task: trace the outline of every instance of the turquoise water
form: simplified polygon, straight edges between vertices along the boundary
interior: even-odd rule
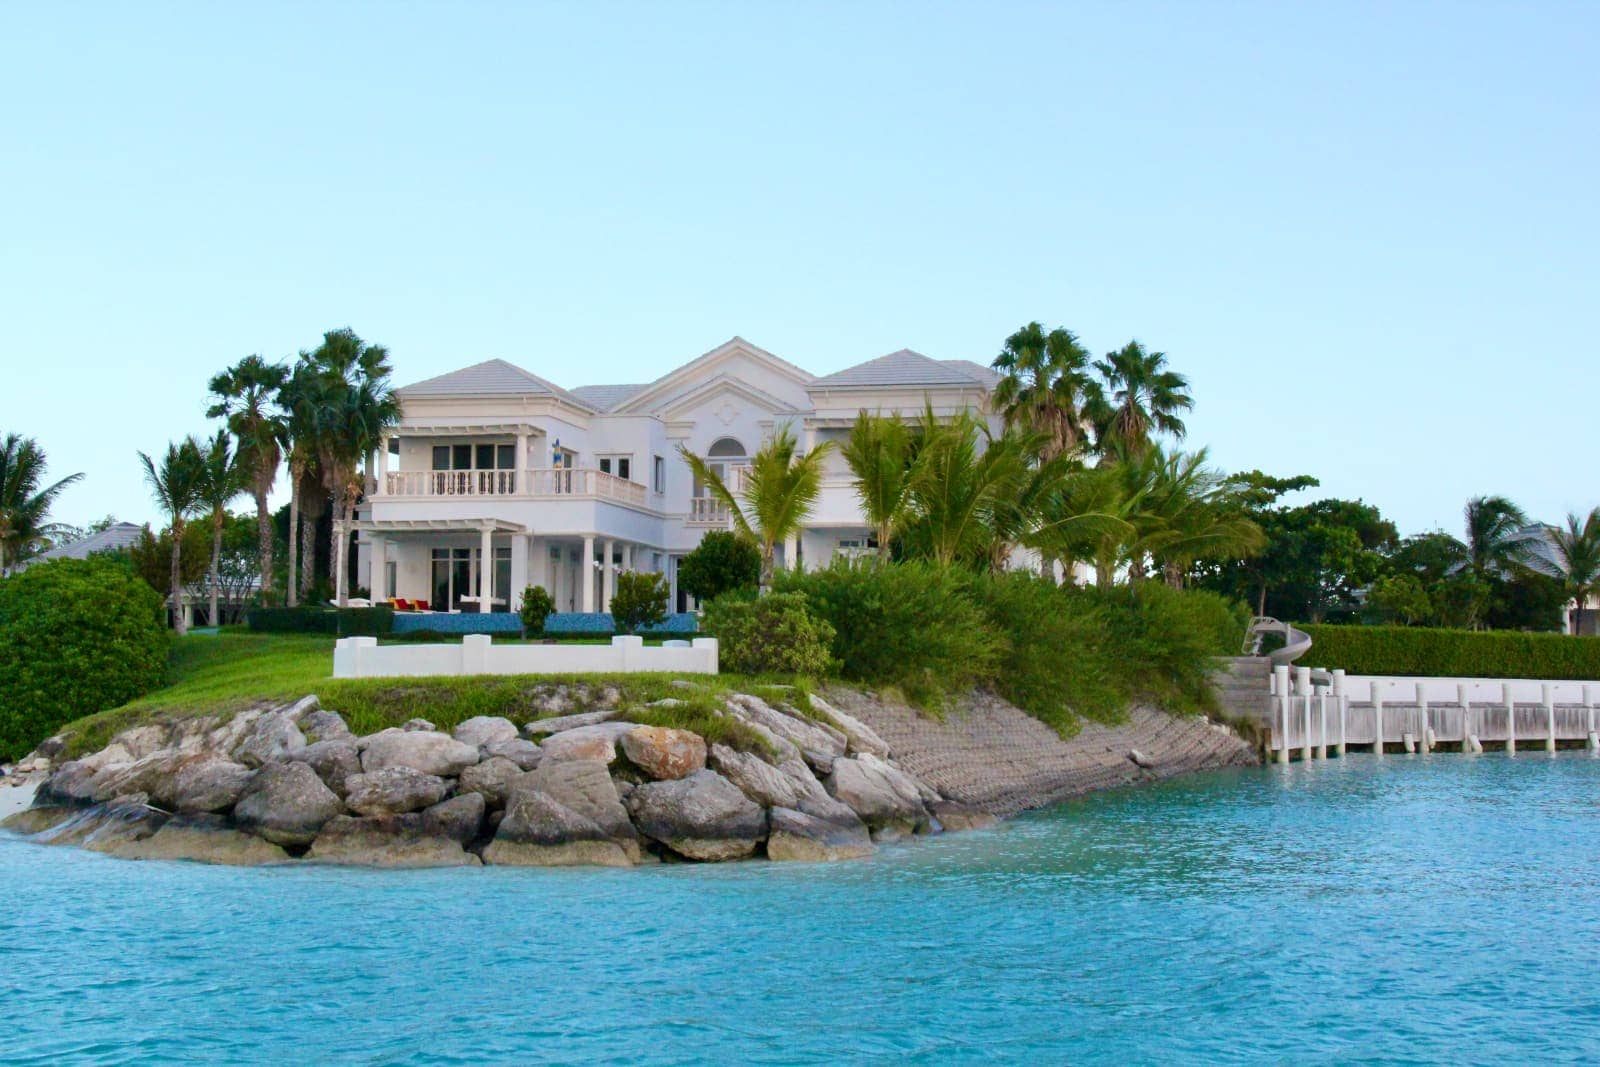
[[[317,869],[259,871],[125,861],[0,839],[0,1057],[7,1062],[429,1063],[1276,1062],[1517,1063],[1600,1060],[1600,760],[1568,754],[1357,758],[1208,776],[1089,798],[988,831],[914,843],[847,865],[664,866],[630,872],[489,870],[395,873]]]

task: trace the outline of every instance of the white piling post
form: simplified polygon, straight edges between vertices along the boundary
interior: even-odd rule
[[[1542,687],[1541,693],[1547,719],[1547,733],[1546,748],[1548,752],[1555,753],[1557,745],[1553,685],[1546,683]]]
[[[1593,686],[1584,685],[1584,701],[1586,708],[1586,747],[1591,753],[1600,752],[1600,733],[1597,733],[1596,712],[1596,700]]]
[[[1289,728],[1291,715],[1290,670],[1287,665],[1274,666],[1273,683],[1278,706],[1278,739],[1277,758],[1280,763],[1288,763],[1290,759]]]
[[[1421,751],[1425,753],[1432,751],[1434,738],[1429,717],[1429,711],[1425,683],[1419,682],[1415,686],[1420,721],[1418,735]]]
[[[1371,685],[1371,700],[1374,711],[1374,742],[1373,753],[1381,757],[1384,753],[1385,738],[1384,731],[1384,706],[1381,683],[1374,681]]]
[[[1515,705],[1510,683],[1504,683],[1502,690],[1503,702],[1506,708],[1507,716],[1506,752],[1512,754],[1516,752],[1516,736]]]
[[[1328,754],[1328,686],[1322,682],[1314,686],[1318,705],[1318,718],[1319,722],[1318,737],[1319,741],[1316,751],[1316,759],[1326,759]]]
[[[1295,672],[1295,689],[1302,706],[1302,759],[1309,762],[1313,757],[1313,749],[1311,727],[1311,688],[1309,667],[1296,667]]]
[[[1461,739],[1461,752],[1466,753],[1481,751],[1476,734],[1471,727],[1471,717],[1469,687],[1466,683],[1458,683],[1458,699],[1462,712]]]
[[[1333,680],[1333,690],[1337,704],[1338,718],[1338,732],[1337,755],[1343,758],[1347,753],[1348,696],[1346,692],[1346,677],[1344,669],[1336,669],[1332,672]]]

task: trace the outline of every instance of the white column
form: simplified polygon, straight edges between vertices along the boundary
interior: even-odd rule
[[[482,530],[478,573],[479,613],[486,613],[492,610],[493,562],[492,529],[487,527]]]
[[[798,537],[790,537],[784,540],[784,565],[786,569],[793,570],[798,569]]]
[[[370,598],[374,604],[385,603],[388,592],[384,584],[386,575],[386,540],[382,534],[372,533],[369,538],[369,576],[368,586]]]
[[[629,571],[638,570],[635,557],[636,546],[631,543],[625,543],[622,547],[623,560],[621,569]]]
[[[378,476],[377,493],[381,495],[386,492],[386,476],[388,472],[390,436],[384,435],[379,438],[377,464]]]
[[[347,606],[348,588],[348,567],[339,565],[340,547],[348,551],[348,534],[342,522],[336,521],[333,524],[334,551],[329,564],[336,569],[335,580],[335,603],[341,607]]]
[[[514,478],[514,492],[520,494],[528,491],[526,470],[528,461],[528,435],[525,431],[517,433],[516,438]]]
[[[594,590],[595,538],[591,535],[586,535],[583,539],[583,545],[577,579],[580,584],[580,594],[581,610],[585,613],[595,612]]]
[[[1302,710],[1302,745],[1301,758],[1308,763],[1313,757],[1313,747],[1311,729],[1311,701],[1312,687],[1310,679],[1310,668],[1297,666],[1294,670],[1295,678],[1295,693]]]
[[[530,552],[528,584],[542,586],[554,598],[556,593],[549,574],[549,546],[546,540],[530,535]]]
[[[507,592],[508,610],[515,612],[520,611],[523,593],[528,583],[528,562],[530,538],[525,532],[512,535],[511,542],[510,588]]]
[[[607,538],[603,542],[602,587],[601,612],[609,612],[615,589],[615,573],[613,565],[613,557],[615,549],[615,540]]]

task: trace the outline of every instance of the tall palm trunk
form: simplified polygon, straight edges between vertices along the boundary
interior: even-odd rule
[[[287,545],[286,606],[293,607],[298,605],[297,565],[298,561],[298,535],[300,502],[298,474],[291,472],[291,494]]]
[[[220,577],[219,572],[223,530],[224,513],[220,508],[213,511],[212,518],[212,546],[210,572],[209,610],[208,623],[214,627],[220,625],[219,610],[220,588]]]
[[[348,607],[349,581],[348,573],[349,525],[353,510],[350,491],[340,492],[338,508],[333,534],[334,551],[332,558],[337,603],[340,608]],[[486,565],[493,565],[491,560]]]
[[[316,561],[316,525],[319,518],[302,511],[301,518],[301,546],[302,558],[299,576],[300,598],[303,602],[308,602],[315,579]]]
[[[171,556],[170,585],[170,597],[173,614],[173,631],[181,637],[187,632],[182,605],[181,568],[181,554],[184,525],[180,519],[174,519],[171,529],[173,542]]]
[[[268,492],[259,475],[253,488],[257,512],[257,527],[261,601],[265,605],[270,603],[273,584],[273,533],[271,517],[268,507]]]

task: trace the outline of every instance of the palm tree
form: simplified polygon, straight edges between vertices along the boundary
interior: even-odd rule
[[[284,366],[267,362],[259,355],[250,355],[211,379],[208,387],[216,400],[206,413],[209,418],[223,418],[237,445],[237,464],[246,473],[256,507],[261,592],[264,603],[270,600],[274,578],[273,563],[274,534],[268,501],[288,439],[287,423],[275,403],[289,375]]]
[[[209,511],[212,530],[212,544],[209,581],[209,621],[212,626],[219,625],[220,567],[223,533],[228,503],[242,491],[244,479],[227,430],[218,430],[213,440],[200,445],[200,477],[197,492],[199,506]]]
[[[1103,449],[1108,442],[1116,442],[1130,453],[1143,451],[1154,433],[1166,433],[1178,438],[1185,436],[1186,428],[1178,413],[1193,408],[1187,377],[1169,370],[1165,353],[1147,351],[1139,341],[1132,341],[1094,364],[1104,383],[1091,383],[1087,405],[1089,418],[1096,428],[1098,441]]]
[[[1600,589],[1600,508],[1594,508],[1581,521],[1577,513],[1568,513],[1565,528],[1550,527],[1549,537],[1553,550],[1555,576],[1561,580],[1566,594],[1576,605],[1573,633],[1581,633],[1585,602]]]
[[[1093,383],[1089,371],[1091,356],[1071,331],[1058,327],[1047,334],[1039,322],[1032,322],[1009,337],[991,366],[1003,375],[994,390],[993,399],[1009,426],[1021,426],[1046,434],[1047,442],[1041,454],[1048,459],[1077,449],[1085,435],[1084,405]]]
[[[1136,550],[1150,555],[1172,587],[1181,588],[1186,574],[1197,563],[1213,560],[1235,560],[1253,555],[1265,547],[1266,538],[1259,526],[1245,515],[1223,473],[1206,466],[1207,451],[1164,453],[1159,447],[1151,449],[1144,464],[1151,485],[1137,526],[1142,530]]]
[[[879,560],[888,561],[891,554],[891,541],[908,518],[915,472],[915,451],[912,433],[899,416],[872,415],[864,410],[859,413],[850,435],[840,450],[855,477],[855,487],[868,522],[876,531]]]
[[[1506,574],[1527,560],[1531,545],[1528,517],[1520,508],[1503,496],[1485,496],[1470,499],[1464,508],[1466,564],[1476,577],[1485,579]]]
[[[138,453],[144,467],[146,480],[157,503],[169,516],[172,539],[170,597],[173,613],[173,628],[181,637],[187,630],[182,612],[181,548],[186,520],[201,504],[200,492],[203,481],[203,449],[192,436],[177,444],[170,444],[159,465],[143,452]]]
[[[324,389],[320,378],[310,361],[310,353],[304,352],[277,392],[277,403],[284,413],[290,481],[290,495],[287,549],[286,604],[294,606],[307,596],[314,579],[316,525],[326,507],[319,453],[319,436],[326,431]]]
[[[771,589],[776,546],[799,534],[820,493],[824,461],[833,444],[827,441],[801,455],[791,426],[779,427],[768,442],[753,456],[742,490],[735,494],[705,459],[680,446],[679,451],[697,478],[728,508],[737,533],[755,543],[761,551],[761,590]]]
[[[1032,458],[1037,439],[1019,430],[995,436],[968,410],[942,420],[929,405],[921,416],[919,461],[910,492],[912,517],[906,526],[904,539],[909,553],[947,566],[958,561],[985,566],[996,565],[1008,551],[1013,537],[1021,537],[1027,524],[1014,510],[1033,474]]]
[[[0,439],[0,576],[5,574],[7,566],[28,556],[35,547],[56,528],[47,520],[50,509],[64,489],[82,479],[80,472],[43,487],[47,456],[34,439],[11,433]]]
[[[322,344],[308,356],[315,375],[314,403],[318,430],[315,435],[315,447],[328,499],[336,509],[330,565],[334,575],[338,604],[345,607],[348,595],[348,526],[364,486],[359,463],[379,446],[385,432],[399,422],[400,405],[389,382],[392,371],[386,347],[366,343],[349,328],[326,332]]]

